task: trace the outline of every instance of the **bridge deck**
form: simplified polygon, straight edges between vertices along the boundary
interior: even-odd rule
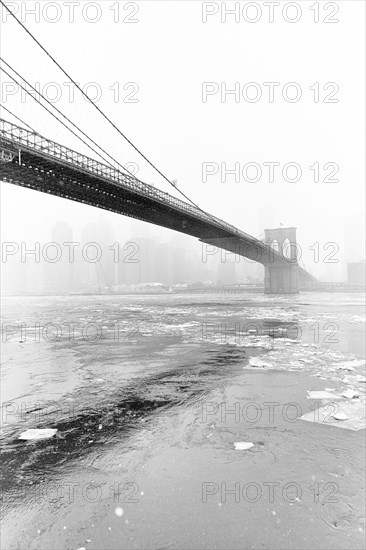
[[[26,129],[0,119],[1,179],[8,182],[115,212],[197,237],[201,241],[230,251],[266,265],[280,265],[287,268],[293,265],[290,260],[257,239],[218,218],[207,213],[175,197],[141,181],[129,174],[110,166],[106,165]]]

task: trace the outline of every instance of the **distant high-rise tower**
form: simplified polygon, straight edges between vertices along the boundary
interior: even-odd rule
[[[344,232],[345,254],[345,259],[346,263],[357,262],[363,260],[365,257],[365,223],[364,214],[360,212],[360,213],[354,216],[346,218],[344,222]]]
[[[72,276],[74,264],[70,260],[69,249],[66,243],[73,243],[73,232],[71,227],[64,222],[59,221],[52,227],[51,239],[50,243],[43,247],[43,255],[42,259],[43,267],[43,287],[46,292],[61,294],[72,291]]]
[[[82,233],[81,244],[83,251],[82,263],[83,281],[83,286],[85,290],[96,290],[109,289],[115,284],[118,277],[118,268],[115,259],[120,262],[123,262],[123,255],[121,251],[118,257],[116,247],[114,247],[115,241],[113,233],[108,222],[102,214],[96,222],[89,223],[83,228]]]

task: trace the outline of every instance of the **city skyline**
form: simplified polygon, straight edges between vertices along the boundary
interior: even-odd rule
[[[59,220],[52,225],[49,232],[49,240],[39,241],[20,240],[17,244],[19,249],[16,254],[10,254],[2,265],[4,293],[15,294],[21,292],[51,294],[77,292],[112,292],[125,291],[134,285],[153,284],[172,286],[198,283],[218,285],[226,285],[253,282],[263,283],[264,271],[262,266],[247,259],[219,249],[213,250],[203,243],[179,233],[166,231],[164,237],[154,234],[156,229],[149,224],[128,218],[124,224],[124,240],[118,240],[119,231],[114,216],[99,212],[97,220],[80,225],[76,232],[68,222]],[[329,259],[338,261],[322,262],[320,256],[322,252],[320,247],[313,246],[311,252],[318,261],[307,267],[321,280],[327,282],[340,282],[349,280],[349,264],[362,263],[362,218],[352,217],[344,221],[344,246],[336,249],[332,245],[328,254]],[[357,231],[360,235],[360,241],[351,238]],[[3,239],[3,247],[11,240]],[[261,221],[265,218],[262,212]]]

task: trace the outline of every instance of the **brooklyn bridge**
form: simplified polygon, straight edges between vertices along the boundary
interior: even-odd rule
[[[298,264],[298,247],[296,241],[296,227],[285,228],[265,229],[265,239],[261,240],[206,212],[197,206],[184,201],[139,180],[129,173],[100,162],[44,137],[38,133],[0,119],[0,146],[1,180],[9,183],[113,212],[177,231],[197,238],[208,247],[220,248],[262,264],[265,268],[265,292],[272,294],[282,293],[289,294],[296,293],[314,281],[314,277]]]

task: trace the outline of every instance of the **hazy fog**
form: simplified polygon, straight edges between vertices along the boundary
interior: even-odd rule
[[[343,1],[337,24],[313,24],[308,10],[295,25],[278,18],[273,24],[264,19],[253,24],[231,20],[222,23],[218,14],[203,23],[201,2],[154,2],[140,2],[136,23],[113,22],[112,2],[101,2],[101,20],[93,24],[83,20],[79,10],[75,9],[75,23],[69,23],[66,8],[57,24],[28,17],[24,22],[79,84],[96,82],[102,95],[98,103],[120,128],[169,178],[178,180],[179,187],[203,208],[255,236],[259,236],[265,227],[296,226],[305,264],[314,274],[326,279],[344,280],[345,262],[363,260],[364,148],[364,113],[361,108],[364,91],[364,53],[359,31],[363,24],[364,3]],[[69,116],[122,163],[135,162],[139,167],[138,177],[168,192],[177,193],[154,172],[75,90],[74,101],[65,77],[15,22],[9,19],[2,27],[2,55],[22,76],[43,88],[48,83],[56,83],[54,90],[47,88],[50,98],[56,89],[61,93],[55,105]],[[71,226],[76,241],[87,223],[100,219],[101,214],[93,208],[2,183],[2,233],[4,241],[49,242],[53,224],[61,220]],[[2,103],[42,134],[88,155],[94,155],[30,99],[26,99],[9,85],[10,79],[1,74]],[[147,235],[163,242],[179,241],[179,245],[199,251],[201,246],[191,238],[105,212],[104,217],[119,242]],[[229,94],[223,103],[218,92],[202,101],[202,82],[225,83],[228,89],[251,82],[257,82],[264,94],[255,104]],[[235,181],[233,174],[223,183],[221,173],[202,179],[202,163],[233,168],[235,164],[258,163],[264,170],[258,182]],[[321,248],[328,242],[337,243],[339,264],[326,265],[314,262],[311,247],[317,241]],[[312,84],[320,82],[320,99],[327,95],[322,86],[331,81],[338,84],[337,103],[315,102]],[[296,162],[303,170],[298,182],[282,181],[281,168],[289,162]],[[281,89],[288,82],[297,82],[302,91],[302,98],[294,103],[283,100]],[[338,165],[337,182],[325,182],[322,168],[327,162]],[[274,182],[270,182],[264,163],[281,163]],[[278,82],[273,103],[269,102],[265,82]],[[319,182],[314,181],[314,172],[308,167],[320,164],[321,177]],[[266,27],[267,41],[263,41],[259,26]],[[25,49],[33,60],[31,65],[23,55]],[[2,118],[12,120],[9,114],[2,110]],[[135,102],[124,101],[131,92]]]

